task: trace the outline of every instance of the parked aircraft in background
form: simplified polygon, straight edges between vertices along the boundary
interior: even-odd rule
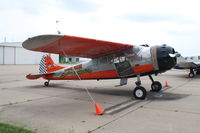
[[[64,67],[56,65],[52,60],[50,56],[43,56],[41,61],[39,70],[41,74],[30,74],[26,76],[29,79],[37,79],[41,77],[47,80],[43,85],[48,86],[50,80],[60,80],[93,79],[120,79],[120,85],[124,85],[127,84],[127,79],[133,77],[137,77],[136,86],[133,92],[133,96],[137,99],[145,99],[146,95],[146,90],[141,84],[140,76],[148,75],[152,82],[151,87],[153,91],[157,92],[161,90],[162,86],[160,82],[154,81],[151,75],[154,74],[162,73],[173,68],[176,64],[176,60],[177,54],[173,48],[167,45],[163,45],[148,47],[147,45],[143,46],[137,46],[129,44],[118,43],[112,42],[86,38],[64,35],[42,35],[30,38],[23,42],[23,47],[29,50],[58,54],[78,57],[91,58],[89,62],[68,67]]]
[[[188,75],[188,77],[193,78],[195,77],[195,71],[196,73],[196,74],[200,74],[200,56],[192,56],[188,57],[184,57],[186,58],[182,57],[178,57],[177,60],[177,66],[176,64],[175,69],[189,69],[190,71]]]

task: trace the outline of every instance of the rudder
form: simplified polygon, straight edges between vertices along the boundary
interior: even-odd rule
[[[43,74],[53,72],[64,68],[64,67],[56,65],[52,59],[49,55],[43,55],[43,57],[42,58],[39,67],[40,65],[39,69],[39,73]]]

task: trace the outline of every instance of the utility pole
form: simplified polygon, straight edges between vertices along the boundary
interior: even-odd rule
[[[6,37],[4,37],[4,43],[6,43]]]

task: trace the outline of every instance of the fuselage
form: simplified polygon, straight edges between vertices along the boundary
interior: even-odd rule
[[[135,46],[133,47],[120,52],[107,55],[95,58],[88,62],[69,67],[64,68],[55,72],[51,75],[47,75],[43,76],[44,79],[51,80],[61,80],[80,79],[78,78],[85,79],[110,79],[128,77],[133,77],[139,74],[140,75],[144,75],[163,72],[167,70],[172,68],[176,63],[176,60],[168,55],[170,53],[174,54],[174,51],[172,47],[166,46],[162,45],[164,46],[143,47],[145,46]],[[164,53],[161,52],[164,51]]]

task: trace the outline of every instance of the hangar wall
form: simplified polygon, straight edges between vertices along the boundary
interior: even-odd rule
[[[23,43],[19,42],[16,42],[18,43],[0,43],[0,64],[39,64],[42,57],[45,53],[30,51],[23,48],[21,44]],[[52,59],[53,59],[56,64],[59,64],[59,55],[53,54],[51,54]]]

